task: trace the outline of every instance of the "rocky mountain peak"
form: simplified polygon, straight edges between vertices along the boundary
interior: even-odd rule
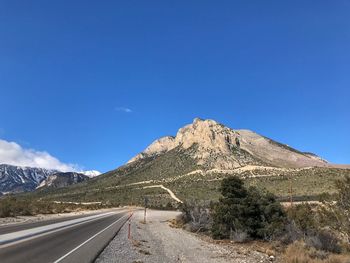
[[[247,165],[263,165],[283,167],[301,167],[326,166],[329,164],[317,156],[309,153],[304,153],[294,149],[284,144],[279,143],[249,130],[234,130],[223,125],[213,120],[196,118],[191,123],[179,129],[175,137],[169,136],[163,137],[155,141],[142,152],[131,159],[128,163],[130,163],[144,158],[158,156],[176,148],[180,148],[186,150],[196,144],[196,151],[191,153],[191,157],[196,160],[199,165],[204,165],[211,168],[226,169],[231,169]]]
[[[226,155],[232,153],[232,148],[236,144],[236,140],[239,136],[236,132],[213,120],[208,119],[204,120],[196,117],[193,122],[179,129],[175,137],[167,136],[168,137],[163,137],[155,141],[142,152],[129,161],[129,163],[146,157],[158,155],[178,147],[181,147],[186,150],[195,144],[198,145],[198,154],[194,157],[199,158],[208,158],[210,154],[222,154]]]
[[[192,123],[180,129],[179,130],[175,138],[175,144],[176,146],[180,145],[186,149],[190,147],[194,144],[198,144],[200,149],[210,149],[216,152],[226,152],[230,151],[232,144],[238,136],[236,132],[220,124],[213,120],[204,120],[197,118]]]
[[[174,144],[175,138],[172,136],[166,136],[165,137],[161,137],[161,138],[156,140],[147,147],[144,151],[137,155],[128,162],[129,163],[151,156],[158,155],[162,153],[166,152],[174,148]]]

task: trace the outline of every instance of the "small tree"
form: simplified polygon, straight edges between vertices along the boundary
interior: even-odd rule
[[[282,229],[285,219],[285,215],[279,203],[273,195],[269,193],[260,191],[253,187],[247,189],[244,185],[243,181],[237,177],[228,177],[223,180],[220,190],[222,195],[218,203],[214,207],[213,212],[213,222],[212,233],[214,238],[230,238],[243,242],[242,237],[269,239],[273,238]]]

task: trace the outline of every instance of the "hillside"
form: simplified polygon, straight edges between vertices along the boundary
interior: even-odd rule
[[[346,174],[350,174],[350,170],[337,168],[316,155],[299,151],[248,130],[233,130],[211,120],[205,120],[195,119],[193,123],[180,129],[175,137],[165,137],[155,141],[144,151],[133,158],[124,166],[87,181],[61,189],[36,191],[35,195],[48,200],[75,201],[101,201],[119,204],[142,204],[145,196],[149,198],[152,205],[156,206],[170,204],[174,205],[178,202],[169,193],[173,193],[180,201],[195,199],[206,201],[215,200],[219,197],[218,188],[222,179],[230,175],[236,175],[244,178],[247,184],[267,189],[282,198],[289,196],[289,189],[292,184],[294,196],[300,198],[315,198],[322,193],[334,193],[333,181],[342,177]]]

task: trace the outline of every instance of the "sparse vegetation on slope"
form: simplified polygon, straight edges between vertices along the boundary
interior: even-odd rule
[[[160,184],[169,189],[182,201],[196,200],[200,202],[217,201],[220,197],[219,188],[222,180],[230,176],[237,176],[243,179],[246,186],[253,186],[262,191],[266,190],[277,196],[279,200],[289,199],[291,187],[294,200],[318,200],[318,196],[325,193],[333,195],[337,192],[333,182],[350,174],[350,169],[338,169],[329,167],[297,168],[285,168],[289,167],[298,167],[308,164],[325,164],[316,158],[276,143],[271,143],[265,138],[255,133],[248,131],[235,131],[217,123],[211,120],[197,120],[180,130],[175,138],[164,140],[159,140],[147,149],[153,154],[140,154],[138,159],[119,168],[87,181],[60,189],[42,189],[28,196],[42,200],[55,201],[91,202],[98,201],[113,205],[143,204],[145,195],[149,198],[152,207],[165,207],[169,202],[174,206],[178,205],[164,188],[149,188]],[[276,160],[276,165],[267,166],[266,161],[270,162]],[[290,164],[285,167],[280,167],[283,162]],[[265,152],[268,158],[263,158]]]
[[[107,207],[106,205],[98,204],[90,204],[82,205],[84,204],[64,203],[58,203],[47,201],[40,201],[36,200],[19,198],[15,197],[5,197],[0,199],[0,217],[30,216],[40,214],[46,214],[65,213],[84,209],[91,210],[95,210]]]
[[[282,257],[282,262],[285,263],[349,263],[349,255],[327,254],[317,250],[313,248],[308,247],[303,241],[298,241],[288,246],[285,252]]]
[[[294,201],[313,200],[319,200],[319,196],[325,193],[332,195],[336,194],[337,190],[334,183],[337,179],[341,179],[348,174],[350,175],[350,170],[345,169],[327,168],[288,169],[256,167],[253,169],[225,171],[212,171],[200,173],[206,170],[197,164],[191,157],[175,149],[161,156],[147,160],[143,160],[132,163],[88,181],[60,189],[44,189],[28,195],[37,198],[56,201],[78,201],[89,202],[100,201],[114,205],[125,204],[143,204],[144,196],[148,196],[152,205],[164,207],[170,201],[175,207],[177,203],[172,200],[167,192],[160,188],[146,189],[144,187],[161,184],[173,191],[180,200],[199,200],[200,202],[217,201],[220,196],[219,188],[222,180],[233,175],[243,178],[246,186],[253,186],[261,190],[266,190],[272,193],[282,200],[289,200],[291,186]]]

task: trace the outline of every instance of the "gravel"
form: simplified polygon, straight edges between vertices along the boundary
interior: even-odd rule
[[[131,220],[131,239],[128,239],[128,222],[123,226],[119,233],[104,250],[97,259],[95,263],[113,263],[117,262],[128,263],[155,263],[174,262],[209,263],[213,262],[218,263],[230,262],[241,263],[260,263],[271,262],[267,254],[241,247],[236,244],[217,244],[206,240],[197,235],[178,228],[174,228],[170,226],[169,221],[177,216],[180,212],[148,210],[147,215],[147,223],[143,224],[143,211],[136,211]]]

